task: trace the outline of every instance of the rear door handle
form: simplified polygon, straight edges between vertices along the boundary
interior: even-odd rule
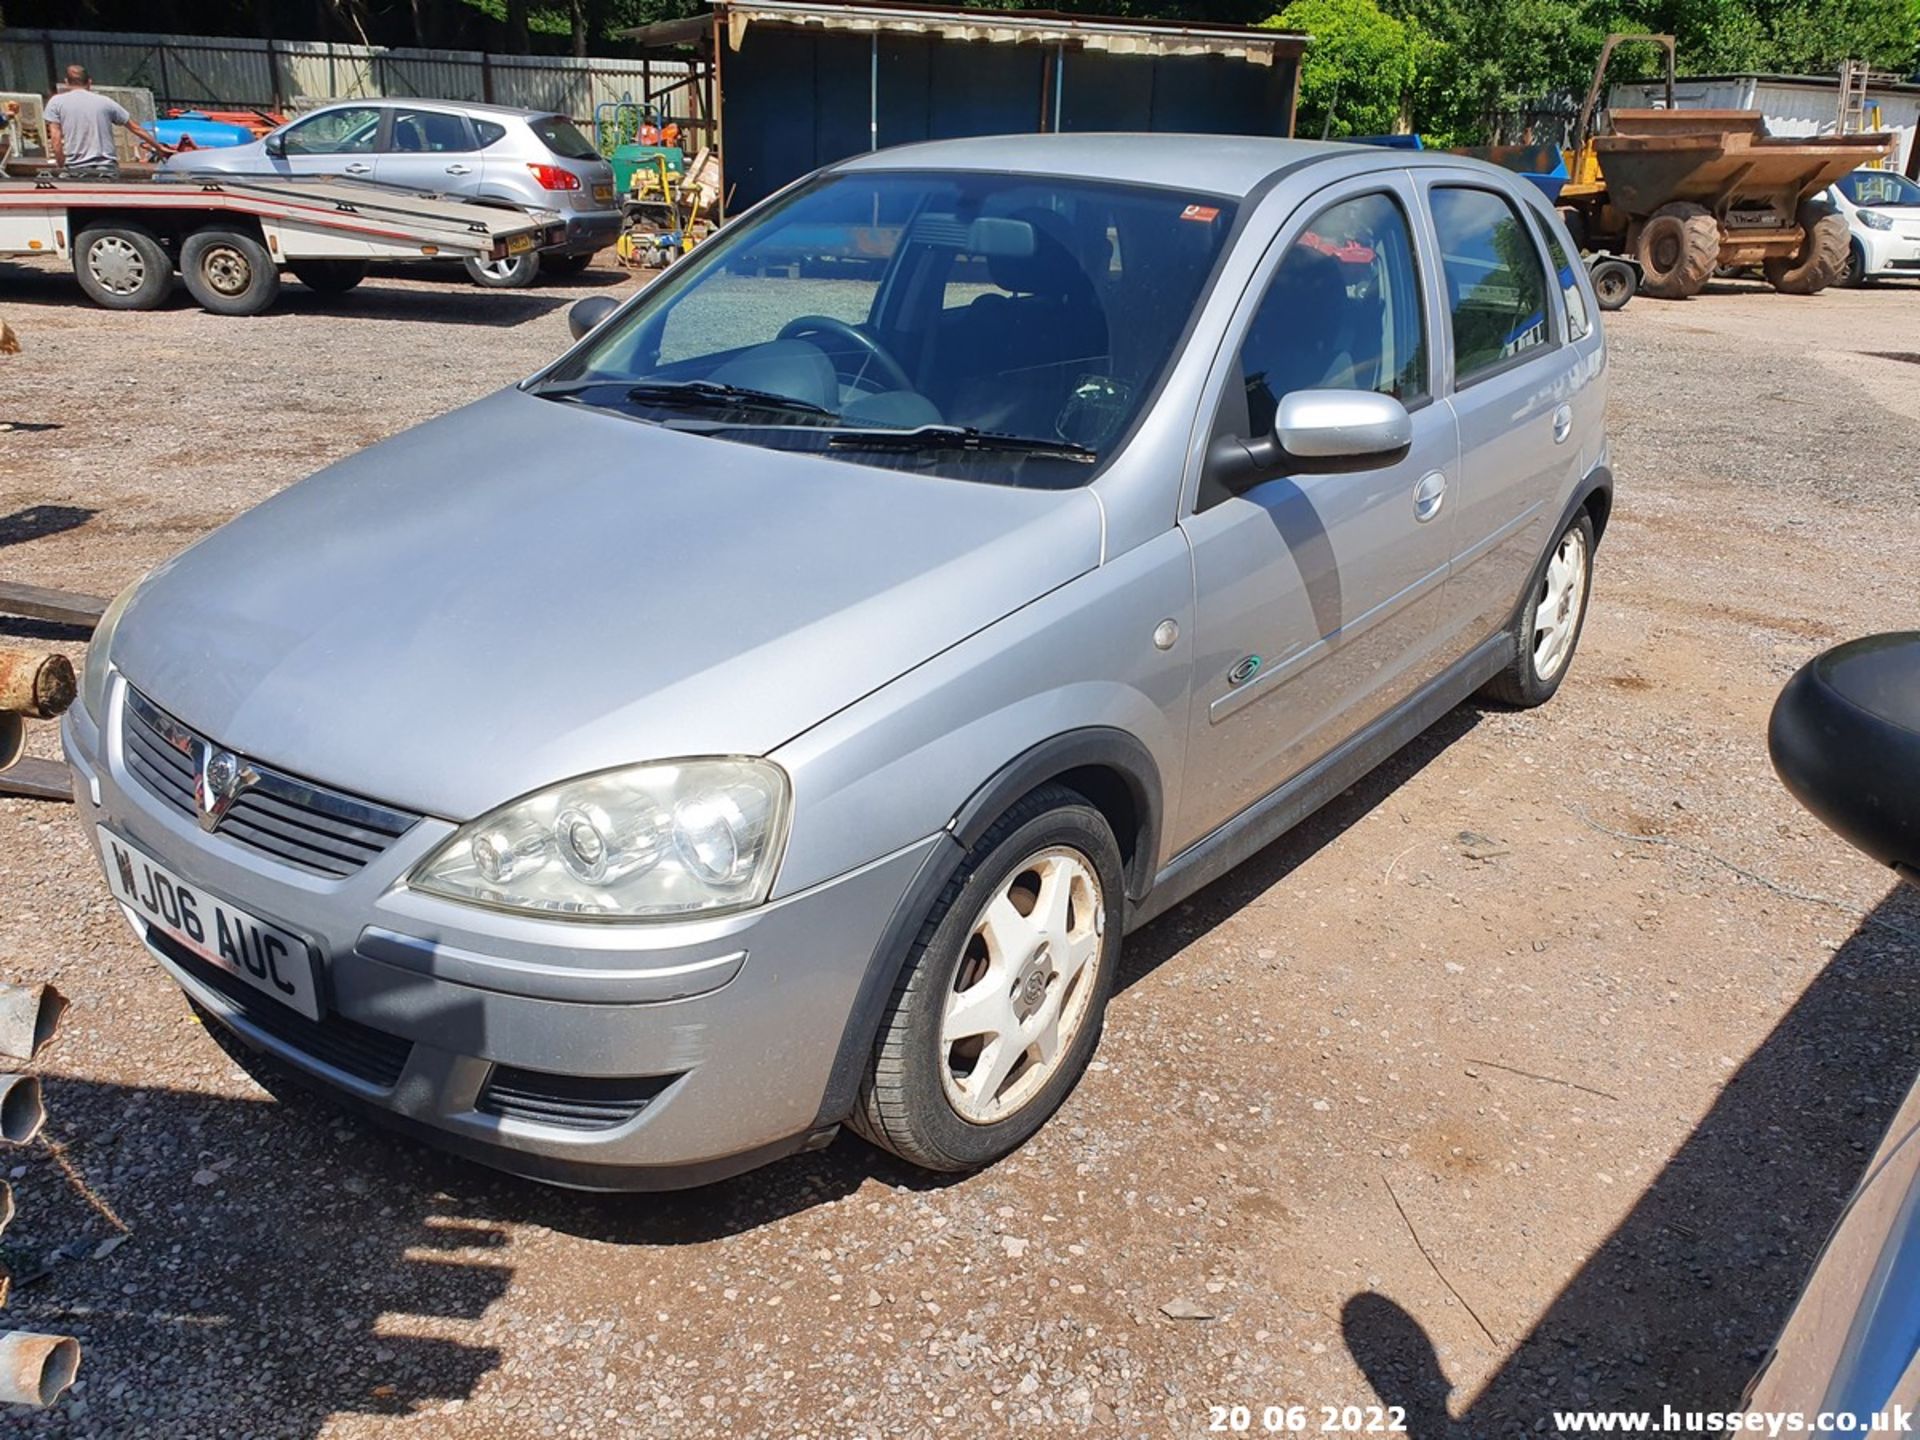
[[[470,167],[464,164],[458,163],[455,163],[445,166],[445,173],[456,175],[462,175],[470,173]]]
[[[1439,514],[1444,502],[1446,487],[1446,478],[1443,472],[1435,471],[1427,474],[1416,485],[1414,493],[1414,510],[1416,521],[1423,523],[1430,521]]]
[[[1570,435],[1573,423],[1573,412],[1570,405],[1562,404],[1553,413],[1553,439],[1556,444],[1565,442]]]
[[[373,168],[370,163],[356,161],[347,164],[344,168],[344,173],[357,175],[371,173]]]

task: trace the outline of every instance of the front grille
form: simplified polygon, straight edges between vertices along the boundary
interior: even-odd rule
[[[218,824],[217,833],[295,867],[338,879],[355,874],[415,824],[420,817],[313,784],[262,766],[244,764],[248,781]],[[163,711],[138,691],[128,688],[124,709],[123,746],[126,765],[144,788],[182,814],[198,820],[200,811],[196,788],[201,759],[216,746]]]
[[[338,1015],[325,1015],[318,1023],[267,998],[227,972],[201,958],[155,927],[147,926],[146,942],[200,983],[218,992],[238,1008],[251,1025],[305,1055],[380,1088],[391,1089],[398,1081],[412,1049],[412,1042]]]
[[[608,1079],[555,1075],[496,1064],[476,1104],[477,1111],[498,1117],[575,1130],[599,1130],[615,1127],[636,1117],[678,1076],[662,1076]]]

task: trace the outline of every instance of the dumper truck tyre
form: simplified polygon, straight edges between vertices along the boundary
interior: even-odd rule
[[[78,282],[88,297],[104,308],[133,311],[154,309],[163,304],[172,292],[174,281],[174,262],[159,239],[145,227],[129,224],[103,224],[86,227],[73,239],[72,264]]]
[[[1813,295],[1842,277],[1847,265],[1851,236],[1845,218],[1837,212],[1821,207],[1803,205],[1800,215],[1804,243],[1794,256],[1768,258],[1763,263],[1763,271],[1768,282],[1780,294]]]
[[[290,261],[288,266],[294,277],[309,289],[320,294],[330,295],[344,293],[359,285],[367,276],[368,266],[366,261],[357,259],[336,259],[310,258]]]
[[[210,227],[190,234],[181,246],[181,274],[190,293],[203,308],[214,314],[251,317],[268,309],[278,297],[281,285],[278,268],[262,241],[237,229]]]
[[[1662,299],[1684,299],[1699,293],[1711,278],[1720,253],[1721,233],[1717,219],[1703,207],[1689,202],[1675,202],[1658,208],[1645,222],[1634,242],[1634,257],[1642,265],[1641,291]]]

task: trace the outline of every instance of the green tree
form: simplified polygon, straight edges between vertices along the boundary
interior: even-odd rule
[[[1386,133],[1405,128],[1407,107],[1414,83],[1420,44],[1416,28],[1382,11],[1373,0],[1294,0],[1282,11],[1262,23],[1266,27],[1308,32],[1313,38],[1304,58],[1300,80],[1298,128],[1299,134],[1341,136]]]

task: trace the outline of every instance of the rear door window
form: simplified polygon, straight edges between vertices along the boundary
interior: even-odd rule
[[[600,158],[597,150],[569,119],[559,116],[549,116],[532,120],[528,123],[536,135],[551,153],[563,159],[584,160]]]
[[[394,110],[388,148],[390,152],[425,154],[460,153],[469,151],[472,147],[465,119],[457,114],[436,110],[402,107]]]
[[[1461,385],[1549,344],[1546,274],[1532,237],[1509,201],[1493,191],[1462,186],[1435,186],[1430,196],[1446,284],[1455,354],[1455,384]]]

